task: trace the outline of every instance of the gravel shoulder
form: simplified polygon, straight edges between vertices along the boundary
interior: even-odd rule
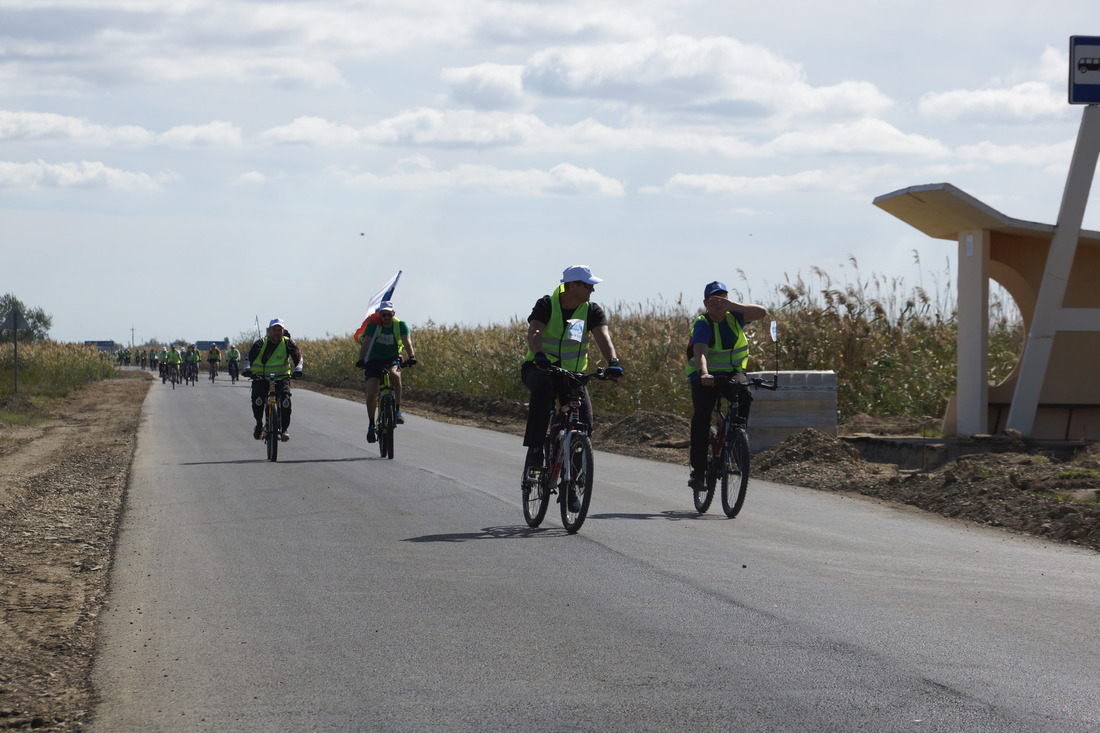
[[[92,703],[90,677],[96,639],[96,621],[106,597],[112,553],[122,512],[143,402],[153,380],[148,373],[128,369],[113,379],[95,383],[37,413],[38,423],[0,426],[0,729],[82,731]],[[1065,462],[1029,451],[1018,440],[991,441],[988,451],[965,456],[930,471],[904,470],[895,465],[869,462],[847,441],[809,429],[754,457],[754,475],[758,478],[911,506],[965,522],[999,527],[1100,553],[1100,453],[1094,447]],[[594,442],[600,450],[684,465],[686,470],[688,423],[686,417],[645,411],[625,418],[598,415]],[[498,399],[472,399],[456,393],[410,392],[403,409],[432,419],[521,434],[525,416],[525,405]],[[353,381],[324,385],[304,379],[297,386],[356,401],[362,400],[361,386]],[[866,434],[902,434],[915,426],[864,419],[841,430]],[[517,461],[522,452],[517,438]]]

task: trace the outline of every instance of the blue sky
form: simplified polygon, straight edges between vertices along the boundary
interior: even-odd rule
[[[1100,15],[1093,2],[1000,0],[681,1],[329,0],[248,3],[240,0],[0,0],[0,289],[52,314],[58,340],[205,338],[235,337],[259,320],[281,316],[299,338],[346,334],[357,326],[370,295],[401,268],[396,307],[410,323],[495,323],[523,317],[571,264],[588,264],[604,279],[594,299],[605,304],[698,303],[703,283],[720,278],[764,301],[781,281],[818,268],[840,278],[851,266],[914,283],[954,261],[954,245],[925,237],[871,204],[876,196],[912,185],[948,181],[1012,217],[1054,223],[1082,111],[1066,102],[1069,36],[1100,35]],[[1084,226],[1100,229],[1091,210]]]

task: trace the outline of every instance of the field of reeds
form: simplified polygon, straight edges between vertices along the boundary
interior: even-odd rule
[[[67,396],[72,390],[92,381],[114,377],[114,359],[108,355],[100,354],[94,347],[74,344],[65,344],[47,341],[43,343],[18,345],[18,394],[33,399],[39,398],[47,399]],[[15,364],[16,350],[11,342],[0,344],[0,403],[9,400],[15,392]]]
[[[765,305],[770,316],[746,328],[751,344],[749,370],[831,370],[837,372],[839,420],[863,413],[878,416],[940,417],[954,388],[957,331],[955,301],[949,272],[930,278],[934,284],[908,286],[899,278],[861,274],[853,259],[842,284],[818,268],[805,277],[789,278],[762,297],[754,296],[741,273],[743,288],[731,283],[731,299]],[[683,370],[690,322],[700,310],[677,304],[651,302],[637,305],[607,304],[611,333],[627,377],[617,384],[599,383],[592,390],[598,410],[625,415],[640,409],[689,415],[690,395]],[[497,396],[525,402],[527,394],[517,375],[526,347],[526,322],[513,319],[506,324],[482,326],[413,324],[412,338],[420,365],[405,372],[406,384],[413,390],[449,390],[477,396]],[[991,298],[989,359],[991,383],[999,383],[1012,371],[1022,351],[1022,323],[1007,297],[995,292]],[[354,366],[356,347],[349,336],[300,342],[310,375],[326,379],[362,378]],[[778,340],[770,341],[770,321],[776,320]],[[589,363],[603,365],[594,345]]]

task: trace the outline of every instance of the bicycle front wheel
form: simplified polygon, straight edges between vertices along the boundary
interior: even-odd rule
[[[387,395],[381,399],[380,404],[378,426],[378,440],[381,457],[387,459],[394,459],[394,429],[395,425],[394,406],[392,397]]]
[[[738,426],[731,429],[729,450],[726,451],[722,475],[721,498],[724,512],[728,518],[736,517],[741,510],[746,495],[749,478],[749,464],[750,458],[748,438],[747,433],[743,427]]]
[[[266,412],[265,423],[265,440],[268,460],[274,462],[278,460],[278,449],[280,441],[281,424],[279,418],[279,412],[277,406],[272,404],[268,404]]]
[[[546,514],[549,503],[549,479],[545,472],[545,468],[539,474],[537,480],[528,479],[528,470],[526,466],[521,481],[521,495],[524,517],[528,526],[534,528],[540,526]]]
[[[713,499],[718,478],[721,473],[722,460],[720,451],[719,455],[711,456],[708,462],[704,482],[704,489],[693,489],[694,506],[699,513],[705,513],[709,508]],[[712,427],[709,439],[713,450],[718,443],[715,438],[715,428]]]
[[[570,477],[568,481],[563,479],[559,485],[559,499],[562,523],[568,533],[572,534],[578,531],[585,521],[591,501],[593,474],[593,456],[589,437],[579,433],[573,433],[570,443],[569,454],[565,460],[569,461]]]

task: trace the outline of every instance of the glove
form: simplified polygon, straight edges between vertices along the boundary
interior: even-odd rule
[[[245,370],[241,371],[241,375],[245,377],[246,378],[250,378],[252,377],[252,373],[251,369],[243,369]]]
[[[359,369],[364,369],[368,366],[367,365],[365,361],[366,360],[360,359],[355,362],[355,367]]]
[[[405,360],[405,366],[411,367],[417,365],[417,359],[414,357],[410,357]]]
[[[298,379],[302,377],[302,371],[298,370],[292,372],[291,377],[294,379]]]
[[[619,359],[610,359],[608,367],[605,369],[604,373],[607,378],[613,379],[617,379],[623,376],[623,371]]]
[[[541,369],[545,369],[553,365],[551,361],[544,352],[540,351],[534,354],[534,364]]]

